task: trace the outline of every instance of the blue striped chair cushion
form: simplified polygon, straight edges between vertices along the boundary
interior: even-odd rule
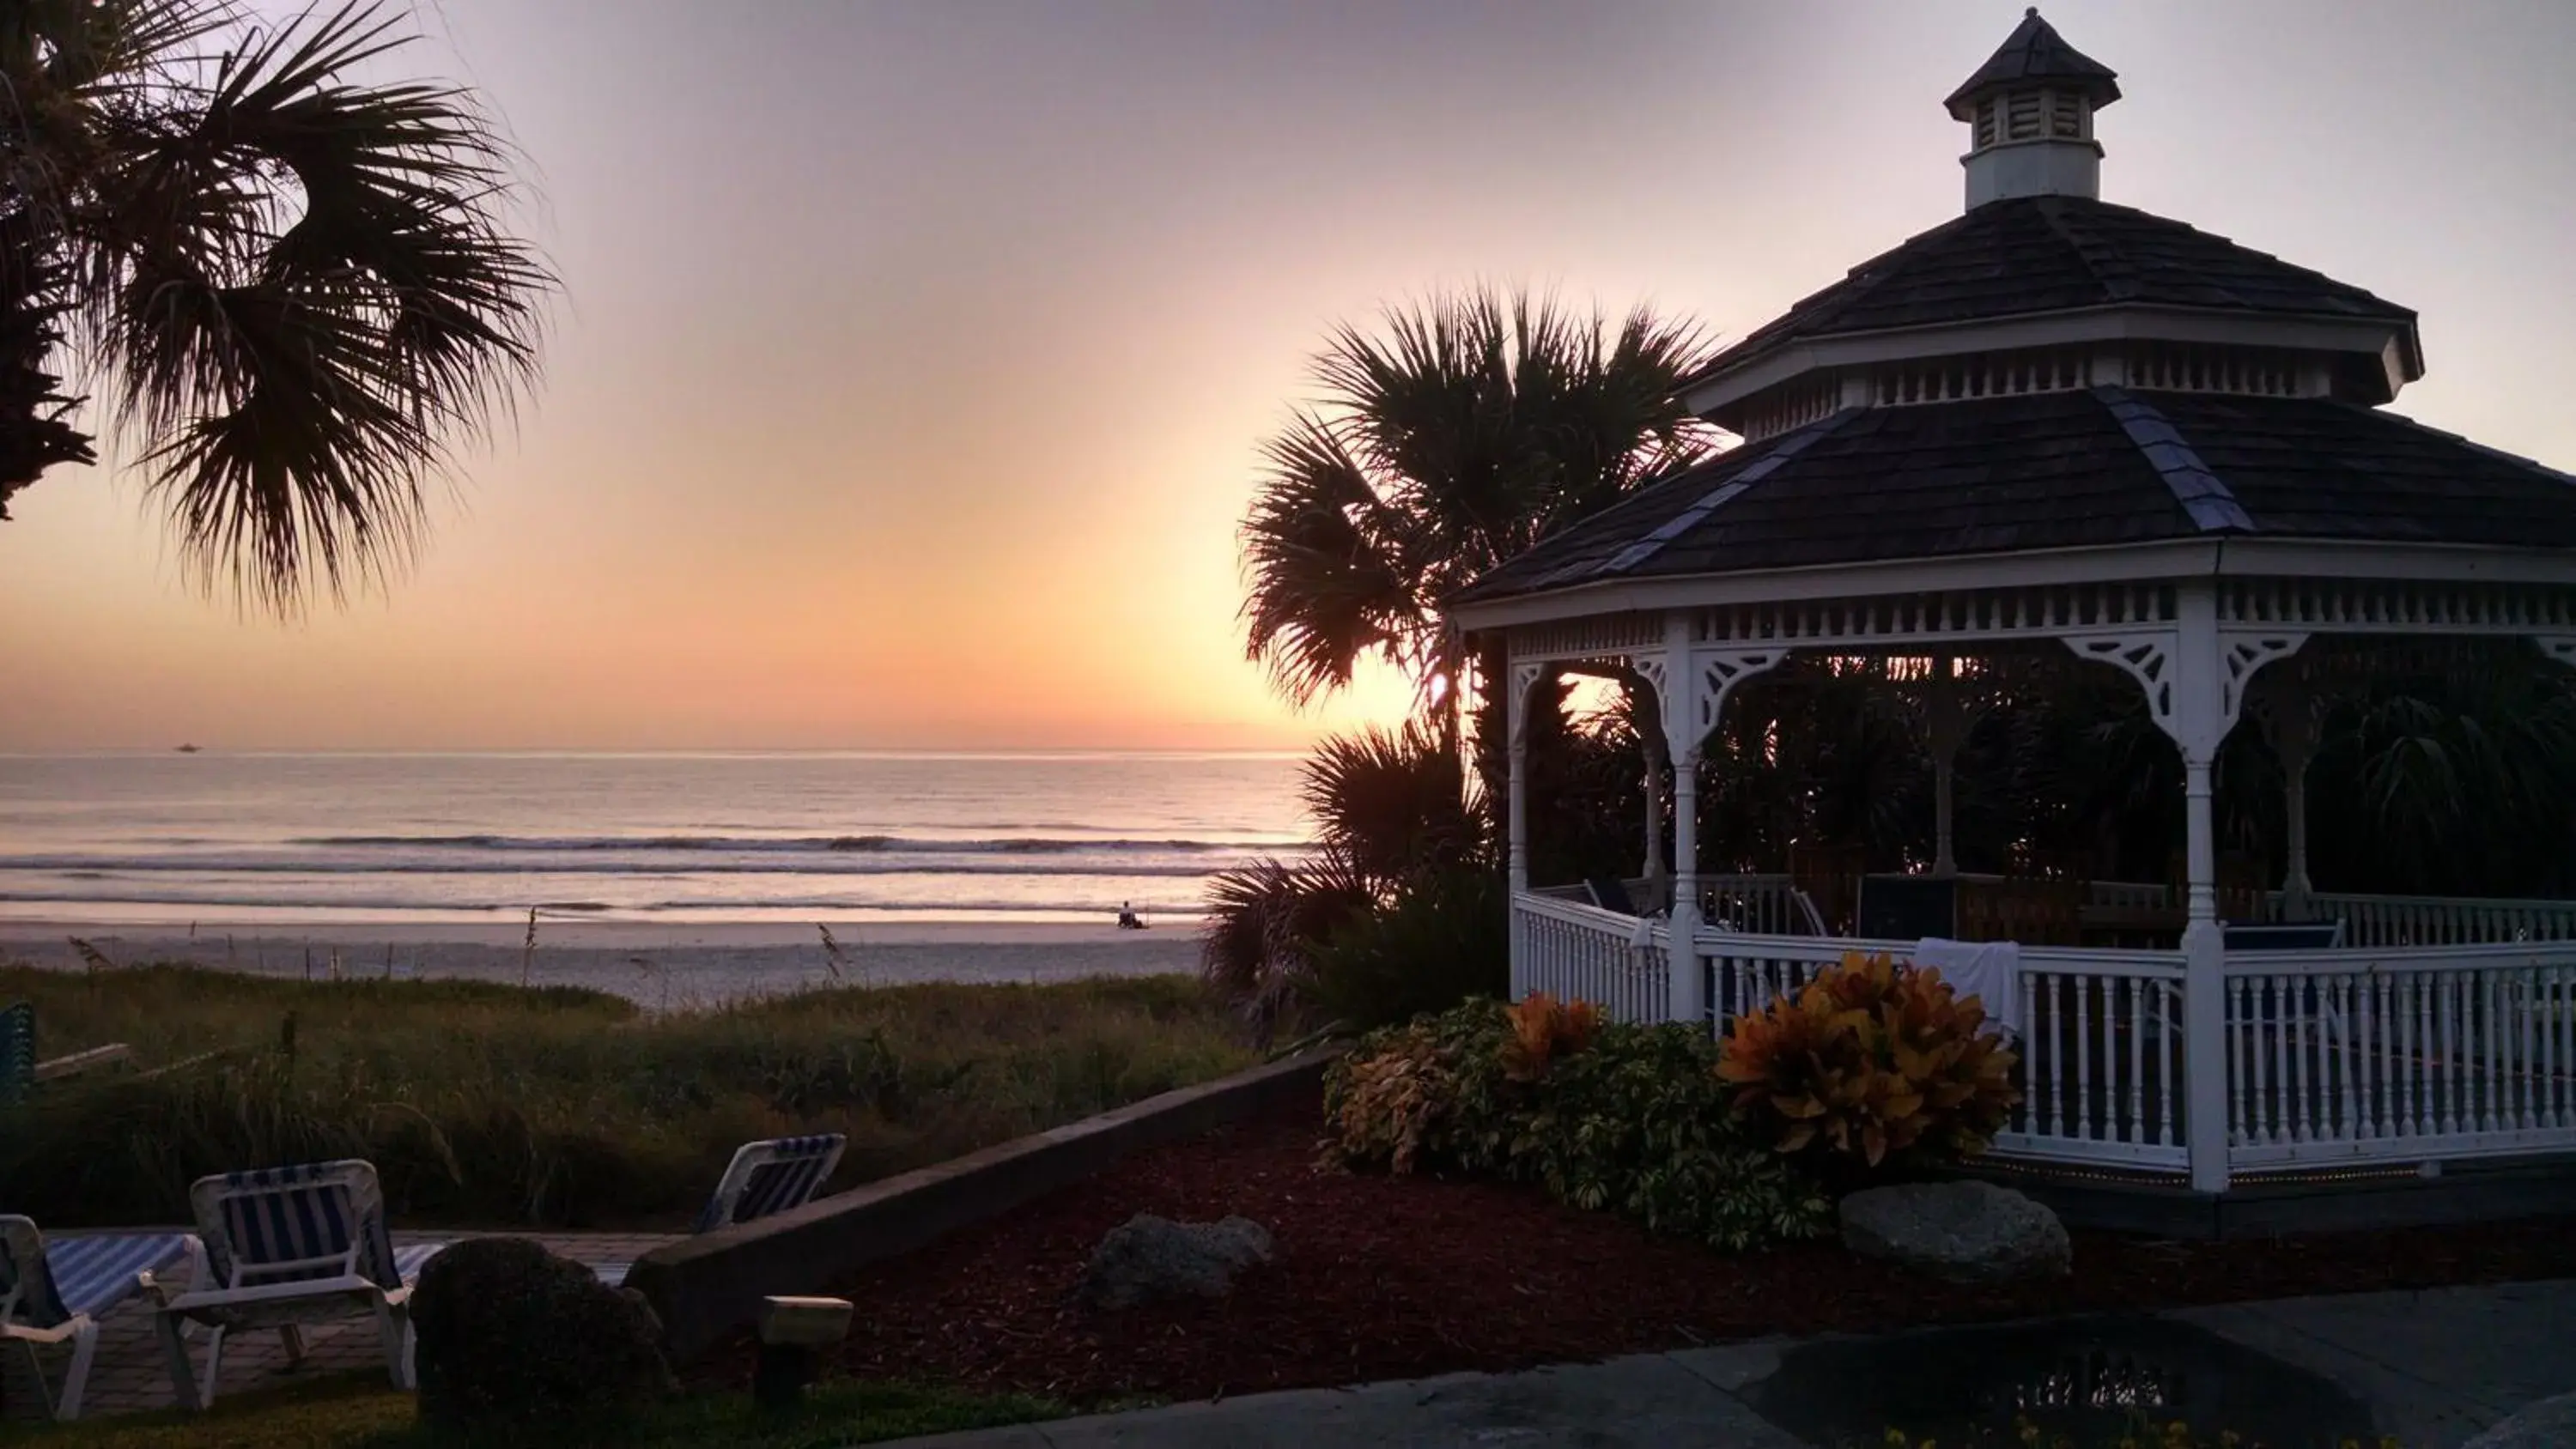
[[[819,1134],[746,1144],[694,1227],[699,1232],[753,1221],[801,1206],[812,1198],[846,1139],[841,1134]],[[753,1161],[736,1189],[735,1177],[745,1159]]]
[[[448,1245],[442,1242],[404,1246],[394,1249],[394,1259],[401,1281],[407,1284],[416,1282],[425,1264]]]
[[[369,1163],[342,1161],[225,1174],[214,1204],[217,1221],[210,1224],[208,1250],[220,1281],[251,1286],[335,1277],[341,1269],[329,1264],[279,1271],[264,1266],[346,1254],[357,1243],[356,1272],[383,1287],[397,1288],[403,1280],[383,1223],[381,1197]]]
[[[100,1315],[134,1291],[136,1274],[161,1268],[185,1251],[186,1237],[179,1234],[111,1234],[48,1238],[47,1259],[64,1307],[72,1314]]]

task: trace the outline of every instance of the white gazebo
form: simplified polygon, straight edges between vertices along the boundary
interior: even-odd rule
[[[1690,406],[1745,441],[1504,565],[1454,602],[1457,627],[1506,649],[1512,792],[1513,988],[1592,998],[1631,1019],[1726,1022],[1847,951],[1914,945],[1817,934],[1785,875],[1706,880],[1696,866],[1697,768],[1733,689],[1796,654],[1907,659],[1944,681],[1956,659],[2055,650],[2128,673],[2180,754],[2186,785],[2186,885],[2090,882],[2093,907],[2172,911],[2179,943],[2165,950],[2029,944],[2019,952],[2026,1099],[1996,1151],[2021,1160],[2184,1181],[2205,1194],[2283,1171],[2439,1172],[2442,1162],[2576,1152],[2576,903],[2335,897],[2308,889],[2300,786],[2317,715],[2288,660],[2337,635],[2392,642],[2506,636],[2576,665],[2576,479],[2381,411],[2424,368],[2412,311],[2183,224],[2099,200],[2095,114],[2120,96],[2112,71],[2072,50],[2034,11],[1946,106],[1969,130],[1965,214],[1871,260],[1732,347],[1687,386]],[[1657,699],[1675,782],[1670,912],[1632,916],[1528,881],[1523,770],[1526,719],[1538,680],[1571,671],[1640,679]],[[2263,715],[2291,786],[2290,873],[2263,913],[2342,922],[2339,946],[2230,951],[2218,891],[2210,774],[2222,741],[2251,713]],[[1932,711],[1942,778],[1959,731]]]

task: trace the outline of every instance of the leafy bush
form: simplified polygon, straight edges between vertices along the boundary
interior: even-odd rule
[[[1571,1206],[1622,1213],[1657,1231],[1733,1252],[1826,1232],[1831,1205],[1813,1179],[1748,1135],[1715,1075],[1717,1048],[1688,1026],[1603,1024],[1588,1007],[1534,999],[1515,1009],[1482,1000],[1367,1038],[1327,1075],[1327,1118],[1345,1161],[1407,1173],[1429,1165],[1539,1184]]]
[[[1509,986],[1509,922],[1507,890],[1503,877],[1480,867],[1461,867],[1426,873],[1405,881],[1380,905],[1346,920],[1307,952],[1306,969],[1295,978],[1294,990],[1315,1015],[1354,1031],[1375,1028],[1450,1008],[1472,997],[1505,995]]]
[[[1873,1169],[1889,1160],[1953,1160],[1983,1151],[2019,1096],[2009,1081],[2016,1056],[1983,1031],[1983,1006],[1960,999],[1936,971],[1922,971],[1882,954],[1864,958],[1854,954],[1823,970],[1796,995],[1739,1017],[1717,1068],[1718,1077],[1736,1087],[1736,1106],[1785,1153],[1842,1158],[1828,1170],[1846,1171],[1853,1156]]]

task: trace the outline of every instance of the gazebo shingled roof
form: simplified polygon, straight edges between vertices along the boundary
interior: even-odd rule
[[[2004,44],[1944,102],[1956,117],[1965,121],[1967,106],[1982,93],[2015,84],[2045,81],[2073,82],[2087,91],[2096,109],[2120,98],[2114,71],[2073,48],[2031,7]]]
[[[2116,305],[2167,307],[2289,317],[2382,320],[2405,328],[2411,342],[2416,313],[2364,290],[2180,222],[2088,197],[2040,194],[1984,204],[1853,268],[1844,279],[1792,305],[1786,314],[1754,330],[1715,359],[1701,376],[1720,376],[1792,342],[1902,328],[1989,320]]]
[[[2238,533],[2293,539],[2576,549],[2576,479],[2385,412],[2337,400],[2151,392],[2104,386],[1922,407],[1850,408],[1789,434],[1743,446],[1657,484],[1502,565],[1460,596],[1461,604],[1612,580],[2112,545]]]

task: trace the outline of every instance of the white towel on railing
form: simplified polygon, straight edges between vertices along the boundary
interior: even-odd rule
[[[2018,1038],[2023,1028],[2017,942],[1967,942],[1927,937],[1917,943],[1913,959],[1918,968],[1935,968],[1959,997],[1978,996],[1990,1027]]]

